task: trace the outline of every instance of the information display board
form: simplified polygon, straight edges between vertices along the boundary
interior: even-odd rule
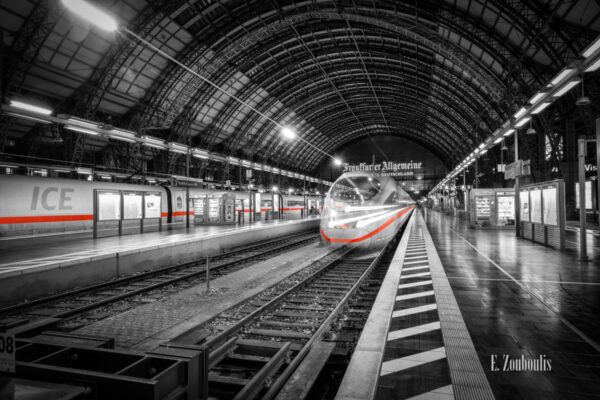
[[[279,210],[279,196],[278,194],[274,194],[272,195],[273,199],[272,203],[273,207],[273,211],[275,212],[278,212]]]
[[[217,221],[219,217],[219,199],[213,197],[208,199],[208,216],[210,221]]]
[[[548,186],[542,188],[543,212],[543,220],[546,225],[552,225],[557,226],[558,224],[557,191],[557,186]]]
[[[205,200],[204,198],[195,198],[194,197],[193,202],[194,215],[200,216],[204,216]]]
[[[261,211],[261,194],[259,193],[255,193],[254,196],[255,201],[254,204],[254,212],[256,213],[260,213]]]
[[[498,220],[514,220],[515,218],[514,192],[507,193],[505,192],[497,192],[497,216]]]
[[[520,217],[521,221],[530,222],[530,218],[529,197],[529,191],[527,190],[522,190],[520,193],[519,197],[520,201]]]
[[[117,220],[121,219],[121,197],[120,193],[100,192],[98,194],[98,221],[104,221]]]
[[[123,198],[123,219],[142,219],[142,201],[143,197],[141,193],[124,193]]]
[[[476,212],[477,218],[483,217],[487,217],[491,216],[492,196],[488,195],[484,195],[480,196],[476,196],[475,199]]]
[[[531,212],[531,222],[538,223],[542,223],[542,201],[541,196],[542,194],[540,189],[530,189]]]
[[[590,181],[586,181],[585,184],[585,202],[586,210],[592,210],[592,182]],[[575,182],[575,193],[576,209],[579,209],[579,182]]]
[[[145,211],[144,218],[161,218],[161,196],[156,194],[147,194],[144,197],[145,206]]]

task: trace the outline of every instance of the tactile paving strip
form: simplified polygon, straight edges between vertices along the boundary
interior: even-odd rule
[[[454,399],[453,391],[436,302],[426,246],[421,231],[413,226],[406,231],[409,236],[404,255],[386,342],[377,390],[376,399],[391,399],[395,400],[406,399],[427,399],[450,400]]]
[[[420,215],[418,215],[416,223],[413,228],[419,231],[423,236],[429,259],[430,272],[433,284],[447,360],[450,367],[450,372],[454,397],[460,400],[480,400],[495,399],[484,372],[453,293],[432,239]]]

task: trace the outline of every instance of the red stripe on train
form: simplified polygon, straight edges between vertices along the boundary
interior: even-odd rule
[[[326,236],[322,229],[320,231],[323,238],[329,242],[336,243],[356,243],[367,239],[377,234],[382,231],[395,221],[394,220],[399,218],[410,210],[415,206],[411,206],[401,211],[394,216],[393,216],[386,221],[375,230],[361,237],[352,239],[346,239],[330,238]]]
[[[89,221],[93,220],[93,214],[85,214],[81,215],[61,215],[39,216],[27,216],[5,217],[0,217],[0,224],[8,224],[31,223],[58,222],[73,221]]]

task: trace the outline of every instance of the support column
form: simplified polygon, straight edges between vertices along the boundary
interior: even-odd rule
[[[520,221],[521,223],[520,216],[520,176],[521,172],[519,169],[516,173],[515,182],[515,232],[517,237],[521,237]],[[514,147],[515,163],[517,163],[519,159],[519,149],[518,134],[518,130],[515,130],[515,142]]]
[[[578,165],[579,187],[579,208],[580,230],[580,259],[583,261],[587,261],[587,242],[586,219],[585,183],[585,161],[587,146],[585,139],[578,139]]]

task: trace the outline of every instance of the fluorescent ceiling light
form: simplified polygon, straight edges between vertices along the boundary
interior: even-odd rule
[[[167,145],[163,144],[152,143],[146,142],[141,143],[146,147],[148,147],[163,150],[167,149]]]
[[[544,92],[539,92],[533,96],[529,101],[530,104],[534,104],[539,101],[542,97],[544,97],[546,93]]]
[[[144,143],[144,144],[148,144],[152,143],[153,144],[165,146],[165,141],[161,139],[150,136],[144,135],[141,138]]]
[[[482,150],[480,154],[482,155],[486,153],[487,153],[488,149],[483,149],[485,150]]]
[[[572,68],[567,68],[562,71],[554,78],[550,82],[552,86],[556,86],[559,83],[563,81],[566,77],[568,75],[574,71],[576,69]]]
[[[72,12],[81,18],[104,30],[110,31],[114,31],[118,29],[118,26],[115,20],[105,12],[93,6],[82,0],[62,0],[63,4]]]
[[[137,141],[133,138],[131,138],[115,135],[113,135],[109,134],[108,136],[113,139],[130,143],[134,143]]]
[[[97,130],[93,130],[88,128],[81,127],[73,125],[65,125],[65,129],[91,135],[96,136],[100,134]]]
[[[51,122],[47,120],[40,118],[34,117],[29,115],[12,112],[7,112],[6,114],[10,116],[22,119],[24,119],[40,123],[46,124],[50,124]]]
[[[564,94],[566,93],[578,84],[581,83],[579,79],[568,82],[562,88],[552,95],[552,96],[556,98],[560,97]]]
[[[483,143],[479,145],[478,148],[479,149],[483,149],[481,148],[485,147],[485,143]]]
[[[600,69],[600,56],[596,61],[587,67],[584,71],[585,72],[591,72],[596,71],[599,67]]]
[[[85,168],[79,167],[75,169],[78,174],[84,174],[91,175],[93,172],[91,168]]]
[[[585,58],[587,58],[597,51],[600,47],[600,36],[596,38],[596,40],[583,51],[582,54]]]
[[[169,151],[170,151],[181,154],[187,154],[189,149],[188,146],[174,142],[169,142],[168,145]]]
[[[336,158],[334,158],[334,164],[339,166],[342,165],[342,161],[340,159]]]
[[[136,134],[134,132],[117,129],[113,129],[109,131],[109,136],[115,135],[116,136],[124,137],[129,138],[135,138],[136,136]]]
[[[494,142],[494,144],[496,144],[500,143],[503,139],[503,137],[498,137]]]
[[[69,117],[66,122],[71,124],[72,125],[76,125],[89,128],[98,128],[98,124],[93,122],[81,119],[74,117]]]
[[[546,108],[553,103],[548,102],[545,102],[543,103],[542,103],[530,112],[532,113],[530,114],[537,114],[544,110]]]
[[[210,158],[209,157],[208,151],[196,148],[193,148],[192,151],[192,155],[197,158],[206,159]]]
[[[284,127],[281,129],[281,133],[285,138],[289,139],[293,139],[296,137],[296,133],[290,128],[288,127]]]
[[[34,105],[20,101],[12,100],[10,102],[10,106],[23,110],[32,112],[33,113],[45,115],[51,115],[53,111],[53,110],[43,107]]]
[[[527,117],[525,117],[516,123],[515,126],[520,128],[521,127],[531,120],[531,117],[529,116]]]
[[[521,116],[526,112],[526,109],[527,108],[523,107],[517,111],[514,115],[514,118],[517,119]]]
[[[506,137],[512,135],[515,131],[515,130],[511,128],[512,129],[507,130],[504,134],[503,136]]]

